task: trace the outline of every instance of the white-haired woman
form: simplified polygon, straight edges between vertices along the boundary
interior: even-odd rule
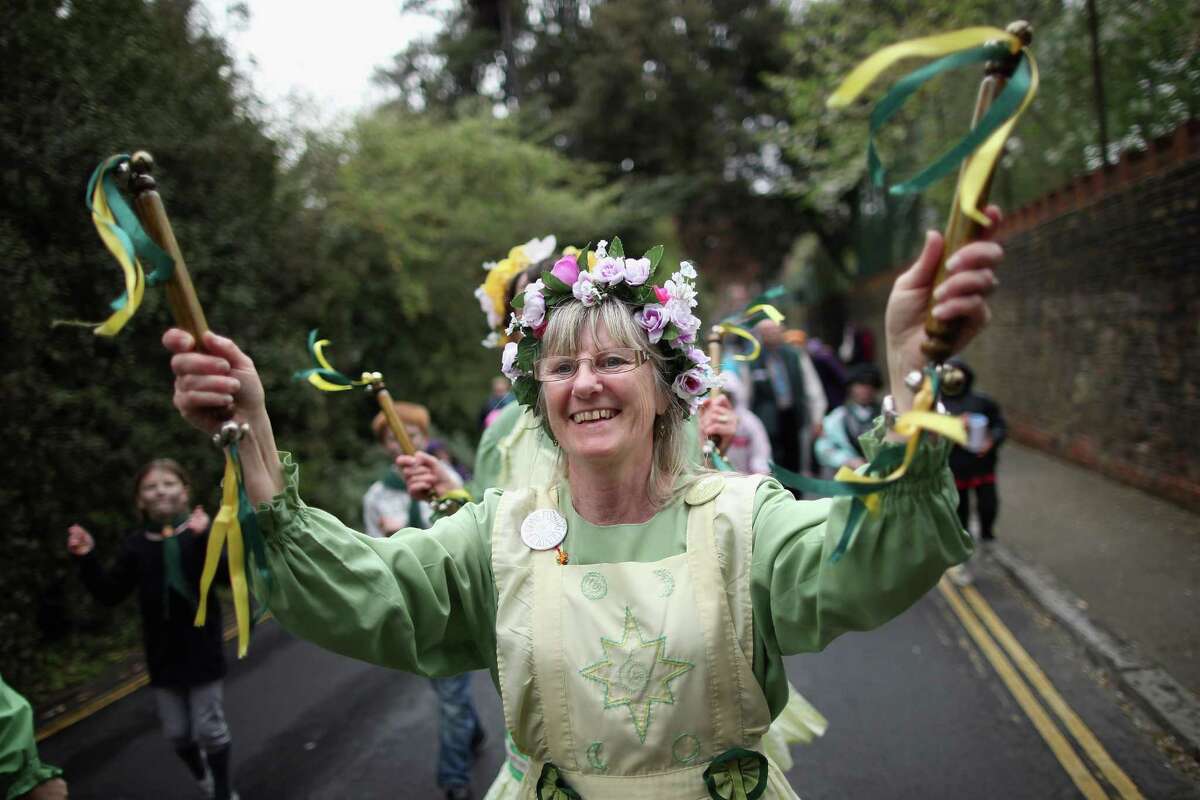
[[[798,502],[772,479],[696,473],[681,454],[683,424],[713,376],[690,343],[700,323],[685,312],[694,302],[693,269],[685,264],[665,282],[653,250],[641,259],[624,259],[616,244],[590,271],[560,260],[549,277],[526,288],[517,321],[527,335],[504,359],[521,401],[538,409],[564,456],[561,480],[537,489],[493,493],[434,524],[437,536],[348,536],[340,521],[300,500],[297,465],[289,455],[278,456],[254,364],[231,341],[209,334],[202,355],[186,333],[172,329],[164,337],[177,378],[175,403],[187,420],[209,432],[232,412],[252,430],[241,451],[246,489],[256,503],[274,578],[266,603],[289,630],[330,649],[380,664],[434,676],[487,667],[501,692],[507,726],[532,762],[522,784],[523,798],[796,797],[780,771],[758,752],[760,737],[788,697],[782,655],[819,650],[844,631],[874,628],[901,612],[933,586],[946,568],[967,558],[972,547],[956,516],[957,497],[941,443],[925,442],[904,479],[888,489],[879,513],[865,518],[849,551],[835,564],[829,559],[850,508],[845,501]],[[896,281],[888,306],[888,357],[896,408],[904,412],[912,400],[900,377],[923,364],[918,344],[942,240],[931,233],[919,260]],[[967,318],[963,343],[984,325],[1000,247],[980,241],[957,252],[952,276],[939,290],[935,316]],[[440,475],[431,458],[400,457],[410,491],[436,490]],[[875,448],[888,446],[878,428]]]

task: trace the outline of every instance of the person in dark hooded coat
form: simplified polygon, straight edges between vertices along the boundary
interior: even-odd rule
[[[982,541],[991,541],[994,537],[994,525],[998,510],[996,471],[998,450],[1007,437],[1007,427],[998,404],[985,394],[974,391],[975,372],[962,359],[952,358],[947,363],[961,370],[963,376],[962,389],[955,394],[950,394],[950,386],[943,391],[943,402],[950,414],[964,416],[970,434],[973,422],[968,415],[976,415],[974,423],[981,430],[970,436],[968,447],[953,446],[949,461],[959,495],[958,514],[964,528],[968,527],[970,512],[970,496],[974,491]]]

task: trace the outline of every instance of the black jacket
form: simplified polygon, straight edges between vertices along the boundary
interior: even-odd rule
[[[151,685],[159,686],[190,687],[222,679],[226,669],[223,648],[223,625],[215,588],[225,570],[221,569],[208,595],[206,624],[202,628],[193,626],[196,602],[165,586],[164,541],[147,539],[145,530],[138,529],[126,537],[111,568],[105,571],[94,551],[78,559],[82,580],[92,595],[104,605],[116,605],[136,589],[141,613],[146,660]],[[175,537],[180,545],[181,564],[185,581],[194,597],[198,597],[200,580],[209,532],[198,536],[182,528]]]
[[[956,397],[944,396],[943,403],[951,414],[981,413],[987,416],[989,433],[994,443],[992,448],[982,457],[959,446],[953,446],[949,458],[949,464],[956,479],[973,478],[994,474],[996,467],[998,451],[1007,436],[1007,427],[998,404],[987,395],[973,391],[974,372],[962,361],[955,361],[956,366],[963,370],[966,380],[964,392]]]

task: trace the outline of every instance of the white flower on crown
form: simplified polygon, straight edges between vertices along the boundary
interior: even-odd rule
[[[545,285],[543,280],[539,279],[525,287],[524,294],[524,302],[522,310],[522,324],[528,327],[535,328],[541,325],[545,318],[546,306],[543,293]]]
[[[639,286],[645,284],[649,278],[651,269],[650,270],[651,261],[647,258],[626,258],[624,262],[625,278],[626,282],[632,286]]]
[[[521,319],[515,312],[511,313],[509,322],[505,330],[505,334],[510,336],[521,327]]]
[[[595,284],[592,274],[587,271],[581,271],[578,277],[572,287],[572,295],[586,307],[590,307],[603,299],[604,295],[601,291]]]
[[[497,266],[498,262],[494,261],[489,261],[482,264],[482,268],[486,271],[491,271]]]
[[[676,272],[671,279],[667,280],[664,286],[669,296],[674,300],[678,300],[685,304],[688,309],[697,306],[697,293],[693,285],[684,278],[681,273]]]
[[[689,261],[684,261],[680,263],[680,268],[678,274],[685,278],[693,280],[697,278],[697,273],[693,264]]]
[[[481,343],[485,348],[492,349],[496,348],[499,344],[500,340],[500,334],[495,331],[491,331],[488,335]]]
[[[607,257],[607,252],[608,240],[600,240],[596,246],[594,252],[598,260]]]
[[[550,235],[540,239],[535,238],[521,246],[524,253],[531,263],[536,264],[544,259],[548,258],[556,252],[557,242],[555,235]]]
[[[525,374],[516,364],[518,352],[518,345],[514,342],[510,342],[505,345],[502,356],[501,372],[511,381],[515,381]]]

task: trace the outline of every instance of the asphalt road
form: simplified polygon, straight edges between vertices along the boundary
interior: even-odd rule
[[[790,658],[787,665],[794,684],[830,719],[825,738],[793,751],[796,763],[788,778],[805,800],[828,798],[1200,798],[1200,786],[1155,744],[1160,733],[1123,699],[1078,647],[999,573],[980,559],[972,589],[938,588],[898,619],[874,632],[844,636],[822,654]],[[233,734],[236,784],[243,799],[440,798],[433,779],[437,743],[434,694],[426,680],[338,657],[291,637],[272,622],[257,630],[247,660],[233,664],[226,686],[226,708]],[[76,800],[154,800],[198,797],[189,776],[159,734],[150,693],[143,689],[42,742],[43,757],[66,768]],[[502,719],[498,699],[486,673],[475,675],[475,699],[491,736],[474,771],[476,792],[481,797],[502,761]]]

